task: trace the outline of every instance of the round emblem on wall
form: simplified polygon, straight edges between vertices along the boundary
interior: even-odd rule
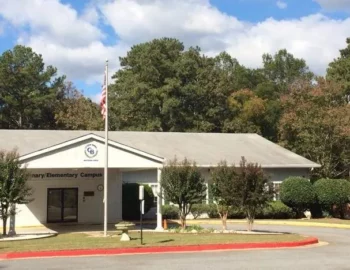
[[[88,158],[92,158],[96,156],[98,152],[98,150],[96,146],[97,145],[91,144],[89,144],[85,146],[85,154]]]
[[[99,184],[97,187],[98,192],[99,191],[102,191],[104,188],[102,184]]]

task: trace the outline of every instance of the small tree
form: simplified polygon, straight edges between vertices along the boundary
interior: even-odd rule
[[[236,170],[234,166],[228,166],[226,161],[221,161],[217,167],[212,169],[211,177],[213,182],[211,187],[212,191],[213,198],[216,204],[218,213],[222,221],[223,230],[227,230],[227,218],[229,211],[232,207],[236,207],[240,206],[241,201],[240,192],[240,188],[237,183],[237,174]]]
[[[333,206],[335,206],[339,211],[341,218],[344,218],[344,206],[350,202],[350,182],[344,179],[320,179],[314,183],[314,186],[318,201],[322,208],[326,210],[334,216]]]
[[[273,188],[269,178],[258,164],[248,163],[243,156],[240,163],[240,167],[238,175],[239,183],[241,189],[242,207],[246,215],[248,222],[248,231],[251,231],[252,229],[255,217],[258,210],[262,210],[273,198]]]
[[[308,179],[301,177],[290,177],[282,182],[280,190],[280,197],[282,202],[293,209],[297,214],[299,218],[305,210],[309,209],[313,204],[315,204],[317,200],[313,185],[311,183]]]
[[[192,205],[197,203],[201,203],[205,199],[206,195],[206,190],[205,181],[195,163],[192,163],[185,158],[182,162],[178,162],[176,158],[175,160],[170,161],[168,165],[164,166],[161,179],[160,185],[164,192],[164,196],[166,200],[176,204],[179,206],[179,214],[181,222],[181,225],[183,229],[186,227],[186,216],[190,213]]]
[[[8,218],[12,215],[16,214],[13,206],[17,204],[25,204],[31,201],[28,197],[32,194],[31,189],[27,184],[28,175],[26,169],[22,169],[18,157],[19,157],[16,150],[8,152],[0,151],[0,208],[1,218],[3,221],[3,235],[6,236],[6,226]]]

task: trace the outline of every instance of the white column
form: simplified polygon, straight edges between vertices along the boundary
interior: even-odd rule
[[[207,180],[206,187],[207,188],[206,191],[206,204],[209,204],[209,180]]]
[[[162,216],[161,211],[162,203],[161,192],[162,192],[160,184],[161,176],[161,170],[159,167],[157,170],[157,184],[158,182],[157,191],[157,225],[156,230],[163,230],[162,221]]]

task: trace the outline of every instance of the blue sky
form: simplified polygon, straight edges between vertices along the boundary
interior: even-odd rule
[[[86,95],[98,101],[103,74],[104,61],[107,57],[110,61],[111,76],[119,67],[118,57],[125,55],[129,48],[134,44],[165,36],[179,38],[186,46],[199,45],[205,54],[214,55],[225,50],[247,67],[257,67],[261,65],[261,54],[266,53],[274,53],[280,49],[285,48],[296,56],[305,59],[313,71],[320,75],[324,74],[328,63],[338,56],[338,51],[345,46],[345,40],[350,34],[350,0],[141,0],[93,0],[89,1],[79,0],[18,0],[14,1],[0,0],[0,52],[10,49],[17,43],[32,47],[36,52],[43,55],[45,63],[56,66],[61,74],[66,74],[68,79],[74,82]]]

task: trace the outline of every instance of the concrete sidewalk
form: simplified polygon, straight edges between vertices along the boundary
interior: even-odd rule
[[[255,219],[254,224],[267,225],[280,225],[299,226],[316,227],[335,228],[350,229],[350,224],[328,223],[323,223],[311,220],[309,221],[277,220],[256,220]],[[211,225],[220,225],[222,224],[220,219],[210,219],[202,220],[198,219],[200,220],[188,220],[185,222],[189,225],[198,225],[202,224]],[[227,224],[243,224],[247,222],[246,220],[227,220]],[[175,222],[180,222],[178,221],[172,221]]]

